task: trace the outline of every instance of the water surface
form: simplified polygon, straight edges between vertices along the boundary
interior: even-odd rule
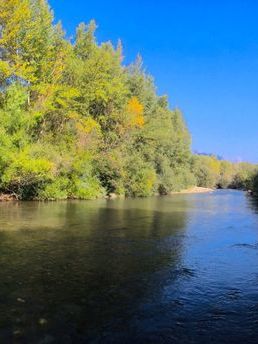
[[[38,203],[34,202],[0,204],[0,343],[193,343],[258,343],[258,215],[255,202],[243,192],[233,191],[219,191],[212,194],[180,195],[142,199],[78,202]]]

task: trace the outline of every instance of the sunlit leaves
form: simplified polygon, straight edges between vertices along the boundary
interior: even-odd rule
[[[54,16],[46,0],[0,0],[0,171],[2,178],[0,186],[4,191],[17,193],[19,198],[40,198],[44,199],[69,198],[95,198],[111,192],[131,196],[147,196],[156,192],[167,193],[172,190],[186,187],[194,182],[191,166],[190,137],[180,110],[169,111],[167,96],[159,97],[152,77],[144,71],[142,59],[138,57],[135,63],[127,67],[123,65],[122,45],[120,41],[115,46],[110,42],[98,43],[95,36],[96,24],[93,20],[88,24],[79,24],[73,43],[66,39],[61,24],[54,25]],[[214,161],[207,168],[222,176]]]
[[[132,97],[128,102],[126,110],[128,114],[129,118],[129,123],[131,126],[142,127],[144,124],[144,107],[139,101],[137,97]]]

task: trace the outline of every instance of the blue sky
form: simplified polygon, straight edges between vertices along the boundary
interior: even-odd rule
[[[72,37],[79,22],[95,19],[98,25],[97,37],[99,42],[109,40],[116,43],[118,39],[122,40],[127,63],[133,61],[138,53],[142,54],[147,71],[153,75],[160,94],[168,94],[171,107],[179,107],[183,112],[192,137],[194,151],[214,153],[235,161],[245,161],[258,162],[258,1],[254,0],[216,0],[207,1],[189,0],[152,0],[96,1],[78,0],[70,1],[50,0],[56,19],[62,21],[68,36]]]

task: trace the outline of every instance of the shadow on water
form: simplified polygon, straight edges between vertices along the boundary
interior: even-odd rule
[[[105,342],[105,336],[118,340],[127,332],[129,341],[130,334],[137,332],[136,325],[130,320],[138,317],[140,304],[149,305],[159,302],[165,278],[174,281],[181,274],[187,275],[192,273],[180,265],[180,259],[187,217],[186,212],[186,200],[181,200],[173,210],[166,200],[153,198],[146,200],[113,201],[56,203],[29,203],[1,205],[0,240],[0,278],[1,282],[0,295],[0,342],[37,343],[53,343],[58,342],[67,343],[97,341]]]

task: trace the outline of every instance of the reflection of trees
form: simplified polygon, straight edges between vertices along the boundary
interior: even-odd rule
[[[0,292],[1,303],[0,308],[0,339],[7,340],[9,335],[16,327],[24,330],[27,340],[36,339],[45,333],[37,323],[39,318],[45,318],[49,321],[45,329],[55,337],[63,338],[67,336],[79,340],[90,334],[104,333],[106,325],[118,331],[127,331],[122,327],[134,314],[141,303],[157,302],[163,281],[167,278],[168,270],[179,264],[183,238],[180,234],[185,225],[186,217],[184,200],[179,204],[169,204],[165,198],[151,198],[147,200],[132,200],[109,202],[103,201],[95,202],[43,203],[24,203],[15,208],[12,229],[18,229],[21,223],[20,230],[0,232],[0,280],[3,281]],[[12,211],[8,208],[5,214],[5,220],[12,220]],[[25,303],[17,302],[17,298],[25,299]],[[1,208],[3,214],[5,209]]]
[[[258,197],[256,196],[251,195],[247,195],[247,197],[248,203],[250,207],[254,212],[258,213]]]

